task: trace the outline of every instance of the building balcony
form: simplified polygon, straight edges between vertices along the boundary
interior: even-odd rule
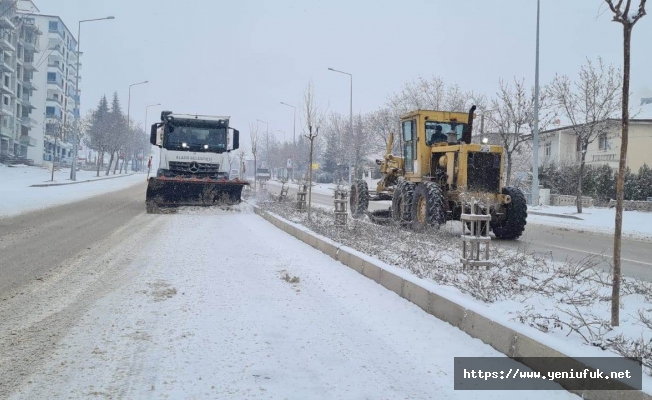
[[[9,62],[0,61],[0,70],[11,74],[15,73],[15,69],[11,66]]]
[[[613,162],[618,161],[618,159],[615,153],[611,153],[607,154],[595,154],[591,155],[591,162]]]
[[[58,99],[48,97],[46,100],[47,102],[56,103],[57,105],[62,106],[62,102],[61,100],[57,98]]]
[[[30,99],[29,96],[23,96],[22,100],[23,108],[27,108],[31,110],[35,109],[36,107],[32,104]]]
[[[10,106],[3,103],[0,109],[0,113],[3,115],[8,116],[12,116],[14,111],[13,107]]]
[[[38,86],[34,84],[31,80],[23,80],[23,86],[25,89],[32,90],[38,90]]]
[[[25,62],[23,67],[26,72],[34,72],[38,71],[38,70],[34,64],[34,62],[30,62]]]
[[[23,46],[25,51],[36,52],[38,52],[38,47],[36,43],[25,41]]]
[[[15,91],[12,89],[3,85],[1,86],[0,87],[0,92],[7,94],[8,94],[15,97],[16,95]]]
[[[60,46],[61,51],[65,46],[65,43],[62,36],[60,35],[58,31],[56,32],[49,32],[48,41],[49,45],[47,46],[50,48],[58,46]]]
[[[16,28],[16,27],[12,20],[16,14],[15,10],[9,3],[5,3],[0,6],[0,26],[12,30]]]
[[[33,119],[32,118],[23,116],[19,118],[21,125],[25,127],[31,128],[31,127],[36,125],[37,122]]]
[[[64,71],[64,69],[63,64],[59,63],[60,64],[50,63],[48,64],[48,68],[58,69],[57,70],[63,73]]]
[[[23,145],[31,147],[35,147],[37,144],[37,140],[34,138],[28,135],[21,135],[20,138],[20,143]]]
[[[63,93],[63,81],[61,80],[48,80],[47,83],[49,89],[57,90],[62,93]]]
[[[10,128],[3,125],[1,126],[0,127],[0,136],[10,139],[13,139],[14,135],[13,130]]]
[[[15,46],[4,36],[0,37],[0,48],[1,48],[6,51],[8,51],[15,52],[16,50]]]

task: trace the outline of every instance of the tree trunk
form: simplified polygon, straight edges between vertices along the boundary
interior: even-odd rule
[[[630,50],[632,25],[628,23],[624,23],[624,68],[622,102],[622,121],[621,148],[616,189],[617,202],[616,207],[614,242],[614,253],[613,260],[614,264],[613,275],[611,314],[611,322],[612,326],[619,326],[620,285],[621,281],[621,250],[622,228],[624,189],[624,178],[626,166],[626,161],[628,145],[629,105],[630,67]]]
[[[308,219],[310,222],[311,214],[311,196],[312,180],[312,176],[313,154],[313,145],[314,139],[311,134],[310,141],[309,166],[308,174],[309,174],[308,198]]]
[[[506,163],[507,169],[506,173],[505,186],[510,186],[511,179],[512,161],[512,155],[511,151],[506,153],[507,158]]]
[[[120,150],[119,150],[117,151],[116,152],[116,161],[113,173],[113,175],[115,175],[117,170],[120,163]]]
[[[585,155],[586,153],[585,144],[582,144],[581,148],[582,148],[580,160],[580,164],[578,182],[577,193],[576,204],[577,208],[577,212],[581,214],[582,213],[583,181],[583,174],[585,166]]]
[[[100,169],[103,163],[100,161],[103,160],[103,152],[100,152],[96,161],[96,166],[97,170],[96,173],[96,177],[99,177]]]
[[[112,151],[111,154],[110,158],[106,172],[105,176],[108,176],[110,172],[112,165],[112,164],[114,157],[115,152]]]
[[[257,164],[257,160],[256,153],[252,154],[254,155],[254,191],[257,191],[257,171],[258,167]]]

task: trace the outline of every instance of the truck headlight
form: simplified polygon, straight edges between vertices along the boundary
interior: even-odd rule
[[[489,141],[488,138],[486,138],[486,137],[482,139],[482,144],[488,144]]]

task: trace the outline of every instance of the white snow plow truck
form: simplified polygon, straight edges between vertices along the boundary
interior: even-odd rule
[[[155,177],[149,178],[146,196],[147,213],[155,213],[162,208],[174,208],[182,206],[210,206],[224,204],[236,204],[240,202],[243,187],[249,183],[239,180],[229,180],[227,153],[239,148],[239,131],[229,127],[229,117],[223,117],[177,114],[164,110],[161,114],[161,121],[151,126],[150,143],[160,148],[159,165]]]

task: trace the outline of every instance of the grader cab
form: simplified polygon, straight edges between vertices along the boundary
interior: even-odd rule
[[[355,181],[352,186],[350,199],[352,216],[357,219],[368,213],[368,201],[391,200],[393,205],[387,210],[375,211],[369,215],[375,221],[390,219],[415,229],[423,229],[429,226],[438,227],[449,220],[458,220],[472,200],[479,202],[486,213],[492,216],[489,226],[482,229],[491,230],[498,239],[516,239],[521,236],[526,224],[527,208],[525,197],[519,189],[511,187],[503,187],[503,173],[504,149],[500,146],[488,144],[485,138],[479,144],[471,143],[474,107],[468,113],[422,110],[414,111],[400,117],[402,157],[397,157],[391,154],[394,137],[391,135],[384,160],[377,160],[383,175],[377,186],[374,196],[370,197],[366,182],[361,180]]]

